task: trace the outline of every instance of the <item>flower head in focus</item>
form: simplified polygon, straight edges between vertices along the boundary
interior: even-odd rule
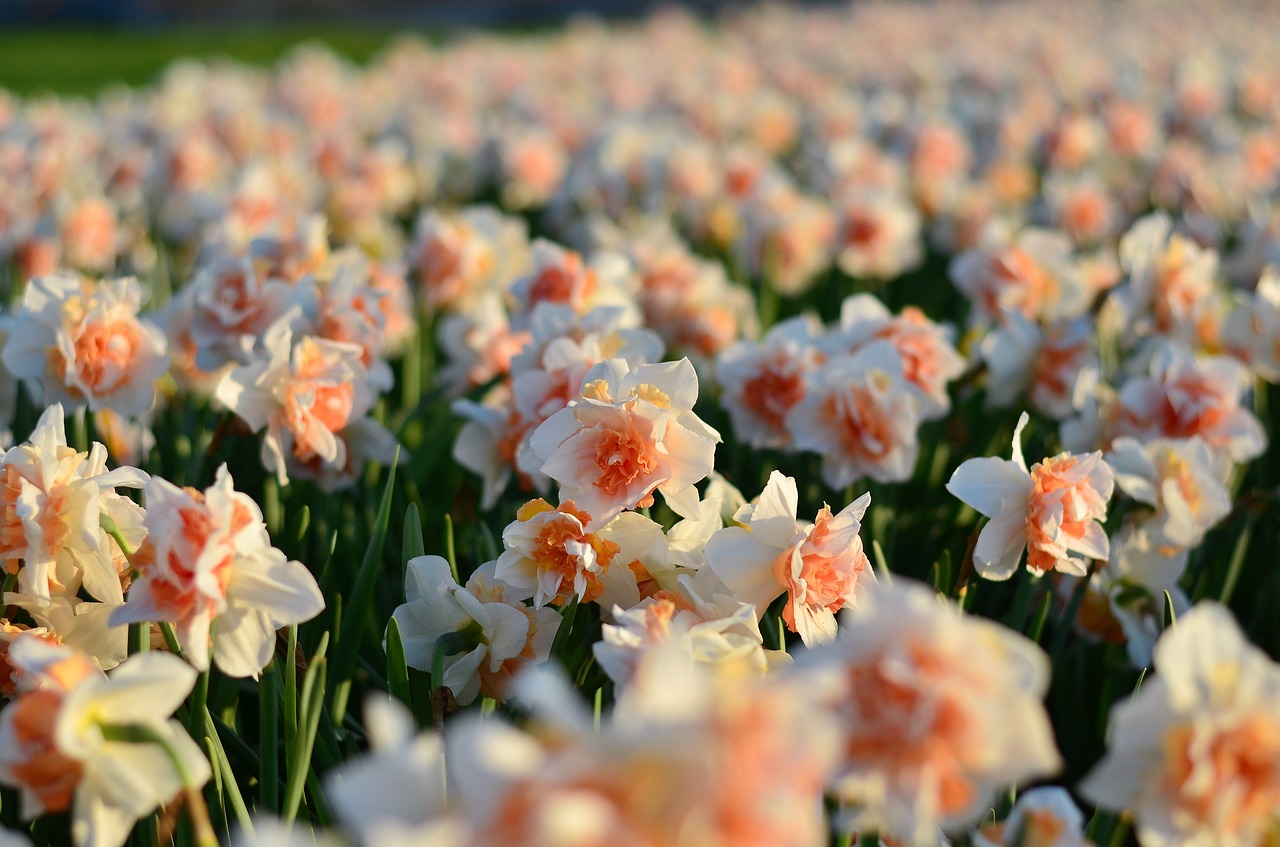
[[[375,399],[360,346],[306,336],[296,339],[287,322],[279,322],[266,334],[264,354],[249,365],[241,366],[226,374],[216,389],[217,399],[255,430],[267,429],[262,448],[263,463],[284,485],[292,474],[314,478],[327,490],[351,485],[365,460],[392,461],[396,452],[395,438],[382,426],[366,416]]]
[[[561,484],[561,494],[591,516],[591,528],[601,527],[623,510],[647,506],[653,502],[653,491],[660,491],[675,511],[684,515],[697,507],[697,492],[693,486],[711,472],[719,434],[698,418],[692,409],[697,397],[698,379],[689,360],[631,367],[617,358],[593,367],[585,376],[580,398],[550,417],[533,433],[531,447],[544,462],[541,471]]]
[[[301,563],[288,560],[271,542],[257,504],[248,496],[236,490],[225,464],[219,468],[214,484],[204,491],[181,489],[158,477],[152,477],[145,488],[147,537],[132,559],[141,576],[130,588],[126,604],[111,615],[113,623],[174,622],[185,655],[197,669],[206,670],[211,656],[221,671],[232,677],[255,677],[270,662],[277,628],[313,619],[326,605],[314,578]]]
[[[1084,454],[1060,453],[1027,468],[1021,449],[1021,433],[1029,418],[1023,413],[1013,435],[1013,460],[985,457],[966,460],[953,474],[946,487],[949,492],[990,519],[979,534],[972,559],[980,575],[993,580],[1008,579],[1016,570],[1024,550],[1028,550],[1027,569],[1038,574],[1058,570],[1081,577],[1087,571],[1082,556],[1100,560],[1108,558],[1109,543],[1101,524],[1114,488],[1114,474],[1099,452]]]
[[[116,540],[102,528],[106,518],[130,544],[140,542],[144,533],[142,508],[115,491],[115,487],[142,488],[149,478],[142,471],[127,467],[106,471],[106,449],[96,442],[87,454],[67,446],[63,408],[57,403],[44,411],[29,441],[8,450],[0,461],[0,556],[7,561],[6,570],[17,572],[19,593],[48,604],[54,595],[74,596],[82,587],[93,597],[104,602],[120,603],[130,568]]]
[[[866,582],[875,578],[859,535],[861,520],[871,500],[867,493],[835,515],[825,503],[813,524],[800,525],[796,518],[798,495],[795,480],[774,470],[757,503],[740,508],[733,518],[740,525],[724,528],[711,537],[706,544],[707,565],[720,579],[734,598],[754,606],[760,616],[781,593],[787,595],[782,619],[809,647],[836,638],[836,612],[855,603]]]

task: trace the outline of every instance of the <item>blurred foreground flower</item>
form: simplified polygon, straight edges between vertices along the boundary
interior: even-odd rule
[[[872,830],[922,844],[938,831],[974,824],[1002,787],[1053,774],[1061,764],[1042,699],[1049,682],[1049,659],[1031,640],[996,624],[966,615],[924,585],[897,578],[894,582],[869,585],[857,608],[843,613],[840,638],[806,655],[803,665],[838,670],[847,685],[834,706],[845,740],[833,787],[837,797],[851,806],[850,826],[858,831]]]
[[[197,673],[176,657],[160,653],[138,654],[125,661],[108,678],[86,655],[32,636],[22,636],[11,645],[8,656],[17,674],[19,697],[0,714],[0,781],[21,790],[23,818],[72,809],[72,840],[82,847],[117,847],[125,842],[135,822],[186,789],[199,789],[211,776],[210,766],[195,743],[172,715],[193,688]],[[211,830],[199,833],[203,845],[215,840]]]
[[[1103,808],[1134,813],[1140,840],[1147,847],[1250,847],[1272,843],[1280,827],[1280,667],[1245,639],[1227,609],[1213,602],[1202,602],[1184,615],[1157,643],[1154,657],[1157,673],[1133,698],[1125,698],[1111,710],[1108,754],[1081,784],[1084,795]]]

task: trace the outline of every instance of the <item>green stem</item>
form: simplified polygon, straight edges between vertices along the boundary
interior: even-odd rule
[[[114,539],[131,565],[133,564],[132,560],[136,551],[124,537],[122,531],[111,516],[105,513],[101,513],[99,519],[100,527],[113,539]]]

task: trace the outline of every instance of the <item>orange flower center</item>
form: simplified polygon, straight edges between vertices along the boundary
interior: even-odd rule
[[[141,332],[137,321],[132,319],[120,319],[112,321],[92,323],[86,326],[75,343],[76,368],[79,381],[97,391],[110,391],[127,380],[130,367],[140,346]]]
[[[657,467],[657,458],[651,443],[632,425],[624,430],[607,429],[603,432],[596,445],[595,460],[599,473],[594,485],[611,497],[625,491],[636,480],[652,475]]]

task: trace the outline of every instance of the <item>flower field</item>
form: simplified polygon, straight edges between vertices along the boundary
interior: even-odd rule
[[[1275,450],[1280,389],[1280,6],[1086,0],[1070,4],[889,3],[732,9],[713,21],[670,10],[634,23],[393,43],[360,66],[319,48],[298,49],[267,67],[187,59],[147,83],[83,96],[0,94],[0,537],[5,607],[0,633],[0,845],[437,845],[441,847],[937,847],[1280,847],[1280,459]]]

